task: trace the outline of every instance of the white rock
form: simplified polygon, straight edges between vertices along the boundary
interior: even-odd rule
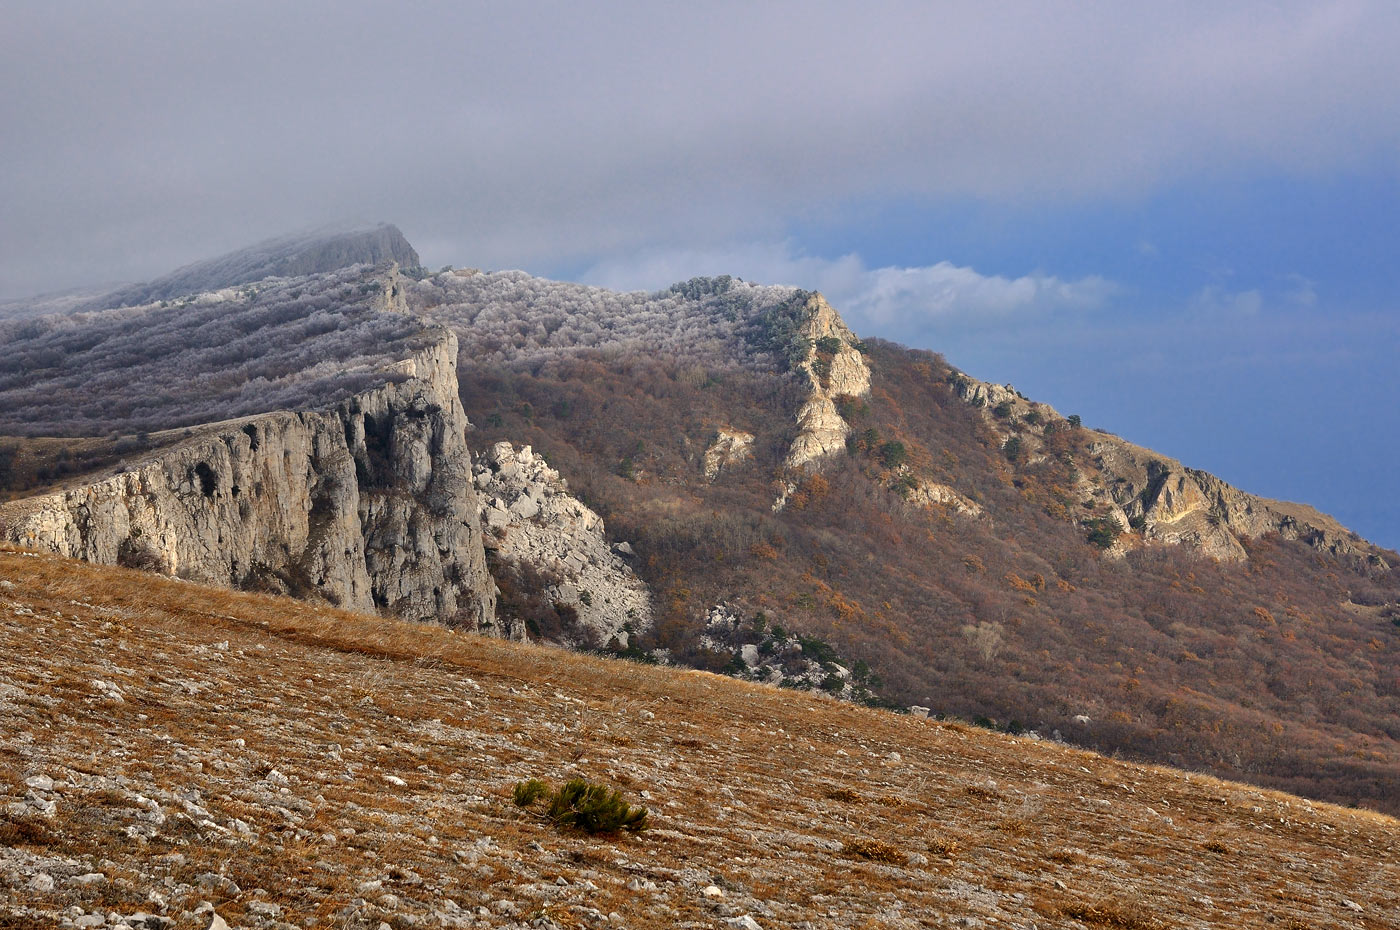
[[[742,916],[730,918],[726,921],[726,926],[743,930],[762,930],[761,926],[749,915],[742,915]]]
[[[911,705],[909,708],[910,715],[919,718],[928,718],[930,713],[930,708],[928,707],[917,705]]]
[[[724,891],[715,885],[709,885],[702,889],[702,895],[708,898],[719,898],[724,897]]]
[[[39,872],[32,876],[28,883],[28,888],[33,891],[41,893],[51,892],[55,888],[55,883],[53,877],[47,873]]]
[[[52,778],[45,774],[40,774],[26,778],[24,784],[29,788],[40,791],[51,791],[54,786],[54,782]]]
[[[394,775],[385,775],[384,778],[385,781],[396,786],[403,787],[407,785],[407,782],[403,779]]]
[[[20,510],[1,504],[0,538],[65,556],[110,564],[135,540],[164,571],[201,584],[237,585],[252,564],[267,563],[272,576],[298,558],[323,592],[351,610],[375,610],[376,597],[391,590],[396,612],[407,619],[436,620],[462,612],[457,620],[480,627],[494,620],[495,587],[486,568],[470,472],[465,417],[457,387],[457,339],[443,330],[441,338],[394,365],[409,378],[379,385],[329,408],[270,413],[176,443],[125,470],[87,485],[28,498]],[[366,510],[357,465],[368,454],[365,429],[371,418],[390,432],[381,448],[403,494]],[[436,544],[401,547],[375,544],[398,535],[419,536]],[[307,546],[307,514],[318,507],[316,546]],[[121,691],[102,689],[107,700],[117,703]]]

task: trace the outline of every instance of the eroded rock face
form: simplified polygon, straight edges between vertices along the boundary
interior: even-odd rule
[[[703,471],[708,480],[715,481],[723,471],[730,469],[752,458],[754,434],[742,431],[720,428],[705,453],[703,459]]]
[[[1106,433],[1094,432],[1088,448],[1093,460],[1078,476],[1077,488],[1083,503],[1099,514],[1118,523],[1126,531],[1108,553],[1121,556],[1135,540],[1186,546],[1218,560],[1237,561],[1248,557],[1241,540],[1276,533],[1334,554],[1365,560],[1378,568],[1386,564],[1370,546],[1334,519],[1306,505],[1266,499],[1240,491],[1216,477]],[[993,431],[1004,439],[1016,434],[1034,462],[1047,428],[1066,429],[1069,425],[1051,406],[1030,401],[1009,385],[988,384],[961,374],[951,382],[959,399],[982,410]]]
[[[977,517],[983,513],[981,506],[945,484],[922,480],[918,480],[907,496],[908,501],[916,506],[929,507],[935,506],[943,507],[965,516]]]
[[[843,396],[860,397],[870,392],[870,373],[862,354],[856,347],[860,341],[821,294],[814,294],[808,299],[799,333],[809,344],[803,367],[812,391],[796,415],[798,429],[782,465],[790,473],[808,468],[823,458],[843,451],[850,428],[836,407],[836,399]],[[795,480],[787,480],[773,506],[774,511],[780,511],[796,487]]]
[[[133,469],[88,485],[3,505],[0,517],[8,541],[94,562],[151,568],[205,584],[277,590],[364,610],[383,609],[409,619],[455,623],[488,632],[494,628],[495,587],[486,569],[466,435],[468,424],[457,393],[455,337],[444,329],[429,348],[394,365],[396,379],[327,409],[267,414],[207,427],[198,435],[150,456]]]
[[[1140,523],[1145,539],[1192,546],[1218,559],[1239,560],[1247,556],[1239,540],[1276,532],[1284,538],[1302,540],[1313,547],[1337,555],[1369,558],[1370,547],[1334,519],[1308,506],[1258,497],[1239,490],[1214,476],[1110,436],[1103,436],[1091,446],[1107,482],[1108,494],[1132,522]]]
[[[497,442],[481,458],[476,467],[474,480],[480,497],[481,519],[501,559],[524,563],[560,581],[551,586],[550,597],[577,610],[579,621],[598,642],[574,644],[587,647],[602,645],[615,638],[625,647],[631,634],[649,628],[653,622],[650,592],[621,555],[633,551],[624,542],[615,547],[608,542],[602,518],[567,492],[567,482],[527,445],[517,450],[508,442]]]
[[[799,334],[810,343],[804,365],[811,387],[811,395],[797,413],[798,432],[784,461],[784,468],[795,470],[844,449],[849,427],[836,408],[835,399],[842,396],[866,396],[870,389],[870,371],[857,347],[859,341],[842,319],[820,294],[815,294],[808,300]],[[835,352],[830,354],[829,368],[823,373],[823,341],[834,340]]]

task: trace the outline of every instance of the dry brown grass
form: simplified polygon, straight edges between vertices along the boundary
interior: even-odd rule
[[[1153,930],[1162,926],[1161,922],[1146,911],[1146,905],[1140,903],[1128,904],[1112,901],[1098,901],[1089,903],[1069,903],[1058,907],[1059,916],[1074,918],[1092,926],[1123,928],[1127,930]]]
[[[246,893],[199,889],[236,927],[259,886],[294,925],[315,916],[323,926],[371,880],[412,901],[454,900],[469,909],[513,896],[526,915],[543,907],[560,926],[590,926],[579,906],[620,913],[628,926],[717,925],[723,916],[698,889],[724,877],[725,907],[758,908],[762,927],[917,927],[966,916],[1006,926],[1171,927],[1392,927],[1400,910],[1400,831],[1393,819],[1165,768],[1127,764],[1075,749],[865,709],[720,677],[600,660],[554,648],[513,644],[270,597],[223,591],[0,548],[0,656],[0,807],[24,797],[23,779],[39,770],[69,782],[54,818],[0,818],[0,843],[23,855],[79,855],[130,881],[91,888],[83,907],[136,909],[147,878],[192,883],[199,874],[225,871]],[[654,829],[641,837],[605,841],[560,834],[517,812],[509,788],[527,777],[565,780],[576,775],[616,786],[651,811]],[[573,884],[586,869],[598,889],[533,900],[520,890],[564,876]],[[156,799],[166,821],[143,843],[125,833],[144,809],[136,796]],[[0,914],[24,912],[35,927],[38,896],[0,882]],[[192,791],[216,830],[172,795]],[[118,686],[124,699],[108,700],[94,680]],[[274,769],[288,779],[284,793],[268,781]],[[653,882],[656,892],[628,890],[632,880]]]
[[[907,858],[899,848],[887,842],[872,838],[856,838],[842,842],[842,853],[856,858],[879,862],[892,863],[903,863]]]

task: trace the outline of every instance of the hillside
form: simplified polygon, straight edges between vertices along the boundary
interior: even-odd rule
[[[1393,819],[1168,769],[1135,765],[1050,743],[868,709],[770,687],[466,635],[276,598],[217,590],[0,546],[0,927],[117,926],[207,928],[212,910],[232,927],[889,927],[961,926],[1375,928],[1400,926],[1400,833]],[[558,781],[577,775],[614,786],[647,807],[652,828],[638,836],[594,837],[551,826],[511,803],[511,786],[531,777]]]
[[[1085,425],[1006,386],[976,382],[935,354],[856,336],[820,294],[721,277],[687,281],[657,293],[619,293],[504,271],[397,272],[362,265],[299,277],[276,277],[172,301],[4,324],[10,362],[1,397],[0,475],[14,501],[0,506],[0,538],[108,564],[138,565],[205,583],[292,594],[512,637],[522,636],[901,708],[914,706],[1012,733],[1028,731],[1135,758],[1190,767],[1335,802],[1400,811],[1400,560],[1309,507],[1262,499],[1182,463]]]
[[[1005,387],[974,382],[937,355],[874,340],[858,344],[864,376],[844,376],[850,395],[830,385],[854,364],[853,337],[821,298],[789,290],[752,325],[747,291],[721,279],[698,280],[655,295],[611,295],[576,286],[472,276],[476,290],[438,275],[408,289],[409,306],[456,330],[465,347],[458,380],[481,443],[524,442],[539,450],[636,553],[636,571],[656,591],[655,627],[622,650],[634,655],[658,648],[689,664],[746,677],[924,707],[999,728],[1056,733],[1083,745],[1191,766],[1336,801],[1400,808],[1400,562],[1312,509],[1250,496],[1198,471],[1078,423]],[[704,296],[684,324],[698,331],[735,332],[719,360],[700,338],[693,352],[664,327],[631,326],[629,343],[561,348],[560,326],[614,306],[655,305],[683,292]],[[794,469],[794,449],[818,449]],[[518,334],[505,353],[497,333]],[[806,332],[819,317],[831,333]]]

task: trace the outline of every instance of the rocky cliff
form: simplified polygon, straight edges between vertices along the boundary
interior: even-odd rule
[[[382,384],[329,408],[268,414],[212,425],[114,476],[86,485],[4,505],[0,510],[3,539],[102,564],[118,563],[153,569],[201,583],[277,590],[361,609],[381,609],[409,619],[447,622],[485,631],[493,630],[495,589],[486,570],[466,433],[468,424],[458,396],[455,335],[441,329],[428,347],[394,364]]]
[[[573,643],[588,649],[615,640],[625,649],[631,635],[651,628],[653,619],[650,591],[622,556],[632,554],[629,544],[610,545],[600,516],[569,493],[564,479],[527,445],[517,450],[508,442],[497,442],[480,458],[475,471],[475,483],[480,493],[482,521],[501,560],[526,564],[550,581],[548,595],[554,602],[570,607],[593,642]]]
[[[860,341],[821,294],[812,294],[803,308],[797,334],[805,346],[805,355],[800,366],[810,384],[810,394],[796,414],[797,430],[783,463],[784,469],[791,473],[808,468],[823,458],[844,450],[850,427],[838,410],[836,402],[839,397],[861,397],[870,392],[870,373],[859,347]],[[796,485],[789,479],[772,507],[776,511],[782,509]]]
[[[821,294],[815,294],[807,301],[798,335],[808,343],[803,366],[811,386],[811,394],[797,413],[798,432],[784,461],[785,468],[798,469],[835,452],[843,451],[849,427],[836,408],[835,399],[842,396],[863,396],[870,391],[870,372],[858,348],[859,340]]]
[[[1259,497],[1242,491],[1204,471],[1186,467],[1179,462],[1105,432],[1087,430],[1085,447],[1089,460],[1079,462],[1077,492],[1084,507],[1101,513],[1125,531],[1124,542],[1136,540],[1186,546],[1218,560],[1239,561],[1248,557],[1241,541],[1273,533],[1333,554],[1357,559],[1379,568],[1388,567],[1375,548],[1329,516],[1309,506]],[[1048,432],[1077,427],[1046,404],[1030,401],[1009,385],[988,384],[963,375],[953,380],[953,389],[964,402],[982,409],[989,427],[1004,442],[1017,441],[1030,464],[1038,460]]]

